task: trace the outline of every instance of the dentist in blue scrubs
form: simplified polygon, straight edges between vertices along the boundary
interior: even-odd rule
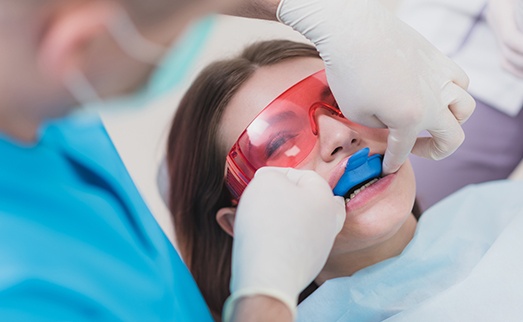
[[[210,314],[189,272],[145,205],[97,115],[68,116],[76,106],[91,102],[109,105],[108,98],[127,95],[125,102],[139,105],[170,87],[181,75],[198,44],[207,27],[205,22],[194,28],[184,43],[179,41],[183,29],[195,19],[211,12],[221,12],[255,18],[279,20],[302,33],[315,43],[325,61],[329,79],[343,112],[366,124],[390,127],[391,135],[384,165],[385,172],[394,172],[412,150],[431,158],[441,158],[453,152],[462,141],[460,124],[468,118],[474,106],[465,91],[468,80],[459,68],[380,5],[378,1],[313,0],[217,1],[192,0],[19,0],[0,2],[0,211],[0,321],[211,321]],[[297,295],[315,276],[323,265],[345,216],[344,203],[333,196],[328,185],[313,173],[289,170],[266,169],[258,174],[244,194],[237,213],[231,290],[232,294],[227,304],[225,320],[248,321],[290,321],[294,317]],[[292,188],[287,196],[276,195],[270,187],[284,184]],[[416,141],[420,130],[434,130],[435,137]],[[178,59],[165,51],[175,39]],[[301,209],[297,206],[304,198],[317,205]],[[281,223],[279,227],[259,223],[272,221]]]

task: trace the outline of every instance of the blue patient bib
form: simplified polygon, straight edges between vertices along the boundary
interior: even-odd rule
[[[144,203],[98,117],[99,116],[66,119],[52,124],[43,130],[41,139],[34,145],[19,144],[4,136],[0,136],[0,321],[213,321],[200,293],[188,270]]]

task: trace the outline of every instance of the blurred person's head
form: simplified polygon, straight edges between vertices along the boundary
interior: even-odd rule
[[[200,0],[22,0],[13,1],[0,0],[0,41],[3,47],[0,57],[0,131],[23,140],[32,140],[40,123],[45,119],[62,116],[83,99],[89,99],[89,92],[103,98],[133,92],[143,85],[172,42],[180,35],[189,23],[210,9],[210,1]]]

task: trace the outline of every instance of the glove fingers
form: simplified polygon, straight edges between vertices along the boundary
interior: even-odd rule
[[[468,76],[462,68],[460,67],[454,62],[447,57],[444,58],[449,60],[447,65],[450,66],[451,70],[450,80],[461,88],[466,89],[468,88],[470,81]]]
[[[467,92],[462,88],[455,84],[451,82],[447,83],[442,92],[442,96],[443,100],[447,104],[449,109],[456,119],[460,125],[467,121],[472,114],[475,108],[476,103],[473,97]]]
[[[326,180],[317,173],[311,170],[304,170],[290,169],[287,174],[289,181],[293,182],[298,186],[303,187],[318,186],[326,187],[321,189],[325,189],[327,188],[330,192],[330,188]]]
[[[323,186],[328,185],[327,181],[323,178],[317,173],[311,170],[301,170],[292,168],[270,167],[262,167],[256,172],[255,176],[271,176],[274,178],[275,176],[282,177],[286,177],[286,181],[295,185],[299,186],[321,185]]]
[[[443,159],[453,153],[462,143],[464,139],[464,134],[463,130],[453,114],[449,112],[442,115],[436,127],[427,131],[433,136],[431,137],[423,137],[417,139],[412,151],[413,154],[430,159],[437,160]]]
[[[334,196],[335,201],[338,205],[334,206],[339,210],[336,213],[336,230],[337,234],[342,230],[344,223],[346,219],[346,212],[345,210],[346,206],[344,198],[339,196]]]
[[[513,36],[508,39],[503,44],[507,46],[506,47],[512,51],[517,55],[523,55],[523,31],[516,30]]]
[[[254,177],[261,176],[273,175],[278,176],[287,176],[288,172],[293,169],[291,168],[277,167],[266,166],[261,168],[256,171]]]
[[[387,149],[384,156],[383,167],[383,171],[386,175],[397,171],[401,165],[405,162],[413,147],[416,140],[417,133],[412,128],[402,129],[400,130],[391,128],[389,132]]]
[[[500,25],[498,31],[498,41],[504,46],[505,46],[519,54],[523,54],[523,31],[520,31],[516,23],[515,18],[512,12],[510,12]]]
[[[258,170],[255,175],[259,180],[261,176],[268,182],[275,182],[275,179],[286,177],[285,180],[277,181],[281,184],[289,183],[310,189],[311,193],[317,194],[322,191],[331,193],[331,189],[326,180],[321,177],[320,175],[313,171],[309,170],[300,170],[291,168],[269,167],[263,167]],[[343,197],[333,196],[333,210],[336,216],[335,220],[336,224],[335,225],[336,233],[339,233],[343,227],[346,218],[345,207],[345,201]]]
[[[520,14],[513,5],[505,6],[502,1],[498,1],[495,3],[491,3],[486,15],[487,21],[492,28],[496,32],[499,41],[505,44],[511,44],[510,47],[523,49],[523,43],[521,43],[521,37],[523,37],[523,32],[518,27],[516,14]],[[515,0],[512,4],[516,4]]]
[[[522,78],[523,78],[523,68],[518,68],[505,59],[503,59],[501,63],[501,65],[504,69],[517,77]]]
[[[367,127],[374,128],[386,128],[387,126],[374,115],[369,115],[365,109],[360,113],[357,111],[351,111],[349,104],[349,108],[345,108],[343,111],[343,107],[340,107],[344,116],[351,121]]]
[[[523,50],[521,53],[511,48],[507,45],[507,46],[503,45],[501,49],[503,55],[503,59],[505,60],[518,69],[523,69]],[[522,38],[522,42],[523,44],[523,40]]]

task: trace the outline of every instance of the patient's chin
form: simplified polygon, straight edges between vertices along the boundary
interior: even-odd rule
[[[333,252],[343,252],[361,250],[385,242],[399,232],[401,228],[412,215],[409,206],[405,205],[398,209],[392,212],[390,207],[378,207],[356,217],[348,217],[341,232],[337,237],[333,248]]]

